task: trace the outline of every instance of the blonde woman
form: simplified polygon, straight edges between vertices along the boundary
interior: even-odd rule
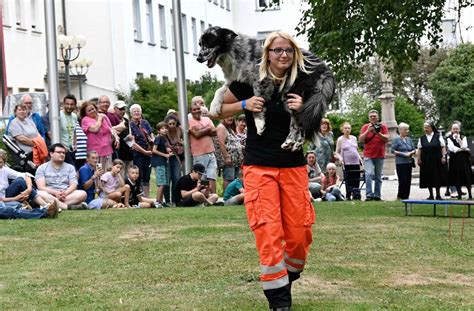
[[[283,95],[287,96],[287,107],[294,111],[301,111],[303,104],[303,98],[295,93],[281,94],[285,83],[293,84],[299,71],[306,72],[303,54],[291,36],[283,32],[274,32],[268,36],[263,47],[260,69],[260,80],[267,78],[271,79],[275,88],[271,99],[266,101],[262,98],[254,95],[252,86],[237,82],[232,83],[225,95],[221,118],[240,113],[244,110],[247,123],[247,135],[244,164],[245,203],[249,225],[255,236],[260,259],[262,288],[271,308],[289,308],[291,304],[291,283],[298,278],[304,267],[312,238],[312,225],[315,219],[315,214],[308,188],[308,178],[305,158],[302,151],[285,150],[280,147],[289,134],[290,114],[284,106]],[[257,134],[253,112],[261,112],[265,104],[266,110],[266,128],[262,135]]]

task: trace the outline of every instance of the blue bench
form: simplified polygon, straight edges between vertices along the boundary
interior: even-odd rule
[[[441,205],[445,207],[445,216],[448,216],[448,206],[453,205],[458,205],[467,206],[468,208],[468,217],[472,217],[470,215],[471,205],[474,205],[474,201],[454,200],[413,200],[407,199],[409,200],[402,200],[402,201],[405,205],[405,216],[408,216],[408,208],[410,208],[410,215],[411,213],[413,204],[421,204],[428,205],[432,204],[434,208],[434,216],[436,216],[436,209],[437,205]]]

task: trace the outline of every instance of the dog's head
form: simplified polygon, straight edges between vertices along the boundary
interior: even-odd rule
[[[229,29],[214,26],[207,29],[202,35],[199,40],[200,50],[197,59],[198,62],[202,63],[207,61],[208,68],[212,68],[216,63],[220,55],[229,51],[230,49],[231,43],[237,35],[236,33]]]

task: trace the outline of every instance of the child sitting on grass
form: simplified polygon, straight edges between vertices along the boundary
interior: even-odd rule
[[[112,207],[119,208],[130,207],[129,202],[130,190],[130,186],[126,185],[120,173],[124,166],[123,160],[117,159],[113,161],[111,169],[107,172],[101,176],[101,188],[102,192],[101,197],[103,198],[107,198],[118,203]],[[124,198],[124,204],[121,203],[122,195]]]
[[[130,196],[129,203],[132,207],[141,208],[151,208],[155,207],[154,200],[150,198],[144,197],[144,193],[141,187],[141,184],[139,178],[139,167],[135,165],[131,165],[128,170],[127,174],[126,183],[130,188]]]
[[[152,152],[151,167],[155,167],[156,177],[157,190],[156,197],[157,207],[165,207],[169,206],[163,202],[164,187],[169,185],[169,165],[168,163],[169,157],[173,155],[171,148],[167,147],[166,142],[166,136],[168,133],[168,126],[166,122],[159,122],[157,125],[158,134],[155,139],[153,148]]]
[[[326,169],[326,174],[322,178],[322,183],[321,194],[325,200],[330,201],[343,201],[344,197],[341,192],[338,186],[336,185],[340,183],[340,178],[336,172],[336,165],[333,163],[328,163]]]

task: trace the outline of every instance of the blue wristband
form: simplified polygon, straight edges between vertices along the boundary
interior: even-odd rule
[[[242,100],[241,105],[243,110],[246,110],[246,100]]]

